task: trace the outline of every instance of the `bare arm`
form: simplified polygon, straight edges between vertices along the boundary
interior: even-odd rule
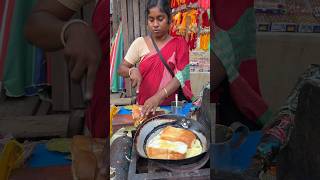
[[[99,40],[96,34],[92,28],[82,23],[74,23],[69,26],[68,27],[65,32],[64,37],[66,44],[64,48],[62,44],[60,36],[63,27],[67,20],[69,20],[75,12],[73,10],[69,9],[55,0],[39,0],[34,8],[32,13],[28,19],[25,28],[25,34],[28,39],[37,46],[45,50],[50,51],[61,49],[63,48],[71,73],[71,79],[79,82],[86,73],[86,90],[85,99],[87,100],[91,99],[93,93],[93,89],[97,71],[101,60],[102,52]]]
[[[171,80],[170,80],[168,84],[164,87],[167,90],[167,94],[164,89],[158,91],[155,95],[156,97],[157,95],[160,100],[160,102],[161,102],[167,98],[167,96],[169,96],[173,94],[173,93],[177,91],[180,85],[180,84],[179,80],[175,77]]]
[[[160,103],[173,93],[179,88],[180,84],[179,80],[175,77],[173,79],[169,81],[169,82],[164,88],[160,90],[154,95],[145,102],[143,106],[142,113],[146,115],[147,115],[151,112],[155,113],[156,109]],[[166,92],[165,90],[166,88]]]
[[[75,12],[59,3],[58,1],[52,0],[39,0],[35,6],[30,16],[27,21],[24,31],[26,36],[31,42],[37,46],[49,51],[63,48],[60,39],[60,33],[63,26],[66,21],[70,19]]]
[[[139,89],[142,78],[140,73],[138,69],[136,68],[132,68],[135,66],[124,60],[123,61],[120,65],[118,69],[118,74],[126,78],[130,77],[132,84],[130,85],[134,88],[136,88],[136,92],[139,93]],[[130,75],[129,73],[130,71]]]
[[[129,69],[133,67],[133,65],[124,60],[123,61],[120,65],[118,69],[118,73],[119,75],[124,77],[127,78],[129,77]]]

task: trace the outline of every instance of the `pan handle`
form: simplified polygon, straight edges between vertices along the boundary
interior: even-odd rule
[[[249,133],[249,128],[241,123],[239,122],[234,122],[229,126],[233,131],[234,132],[231,143],[231,147],[233,148],[237,148],[242,144],[244,143]],[[236,136],[236,139],[233,138]]]

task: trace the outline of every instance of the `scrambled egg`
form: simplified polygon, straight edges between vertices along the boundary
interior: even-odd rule
[[[186,158],[188,158],[196,156],[202,153],[202,147],[200,142],[197,138],[193,143],[191,147],[191,148],[188,149],[186,153]]]

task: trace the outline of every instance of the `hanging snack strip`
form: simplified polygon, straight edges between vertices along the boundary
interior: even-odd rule
[[[209,19],[208,10],[204,10],[202,13],[201,18],[202,16],[202,21],[200,35],[200,49],[206,51],[209,49],[210,39],[210,23]]]
[[[171,0],[171,8],[178,8],[179,6],[192,4],[197,2],[199,0]]]
[[[210,40],[209,31],[210,22],[209,17],[207,11],[210,7],[210,0],[171,0],[171,7],[173,8],[172,23],[170,29],[170,34],[173,36],[181,36],[185,38],[189,46],[190,50],[192,50],[200,47],[196,47],[197,43],[198,35],[202,45],[201,44],[201,49],[208,50]],[[200,17],[202,22],[203,23],[199,24]]]

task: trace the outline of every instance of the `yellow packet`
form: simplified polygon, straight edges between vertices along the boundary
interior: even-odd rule
[[[119,109],[119,108],[114,105],[111,105],[110,110],[110,138],[112,135],[112,121],[114,116],[118,113]]]
[[[2,153],[1,152],[0,161],[0,179],[3,180],[8,180],[11,172],[14,169],[18,168],[23,164],[24,160],[23,151],[24,153],[23,147],[24,146],[15,140],[10,140],[5,146]]]

